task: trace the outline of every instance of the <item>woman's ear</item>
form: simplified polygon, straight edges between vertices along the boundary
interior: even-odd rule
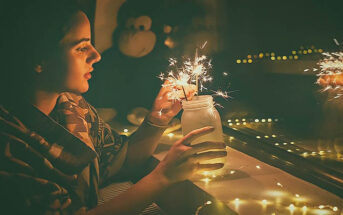
[[[37,64],[34,69],[34,71],[38,74],[40,74],[43,70],[43,68],[41,64]]]

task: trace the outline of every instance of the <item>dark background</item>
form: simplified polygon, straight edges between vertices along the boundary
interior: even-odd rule
[[[314,67],[322,55],[318,53],[304,55],[298,54],[299,60],[273,61],[268,57],[254,59],[254,55],[274,52],[276,56],[290,56],[293,50],[322,49],[326,51],[338,51],[342,49],[333,42],[334,38],[343,43],[343,23],[342,1],[306,0],[271,1],[239,0],[216,0],[215,3],[218,10],[215,29],[208,29],[217,33],[219,48],[208,56],[213,59],[213,71],[214,81],[209,88],[228,90],[233,98],[226,101],[221,98],[216,100],[226,108],[219,110],[223,117],[242,115],[254,117],[275,117],[285,119],[291,130],[299,130],[313,132],[329,117],[324,107],[327,103],[328,97],[325,93],[319,93],[320,88],[314,84],[317,77],[313,74],[307,74],[302,70]],[[119,109],[120,114],[135,106],[141,106],[149,108],[161,84],[156,81],[156,73],[165,72],[166,50],[161,48],[146,57],[138,60],[106,57],[106,50],[103,54],[103,60],[98,65],[98,69],[109,63],[115,71],[108,76],[102,71],[97,74],[97,67],[95,67],[94,80],[91,80],[91,90],[86,96],[89,101],[97,107],[113,107]],[[158,17],[160,23],[173,21],[182,31],[175,37],[181,40],[193,31],[198,30],[192,26],[192,19],[206,14],[206,7],[201,7],[202,1],[165,0],[165,5],[169,5]],[[138,86],[139,90],[124,87],[130,85],[131,77],[144,77],[144,86]],[[97,82],[97,76],[107,80],[107,85],[113,85],[112,89],[98,93],[92,90],[100,88],[104,82]],[[113,89],[128,96],[114,97],[115,105],[98,101],[111,100],[104,94],[114,95]],[[236,59],[248,59],[247,55],[252,55],[253,63],[249,64],[236,64]],[[149,64],[155,71],[144,71],[144,75],[138,76],[130,72],[144,70],[145,67],[150,69]],[[330,112],[335,111],[339,112],[339,105],[332,102]],[[146,1],[150,9],[162,3],[156,4],[151,1]],[[340,124],[331,126],[338,129],[342,128]],[[120,84],[116,84],[116,80],[125,80]],[[119,79],[129,73],[131,76]],[[223,76],[223,72],[227,72],[229,76]],[[125,62],[130,71],[126,71]],[[137,81],[133,86],[141,84]],[[119,64],[114,61],[120,59]],[[121,86],[115,89],[115,85]]]

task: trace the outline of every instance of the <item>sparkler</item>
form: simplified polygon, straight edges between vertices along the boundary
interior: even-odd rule
[[[171,92],[169,94],[169,99],[174,100],[181,100],[183,95],[187,101],[187,97],[186,90],[195,86],[196,90],[196,94],[199,95],[202,91],[207,89],[204,84],[212,81],[214,79],[209,74],[212,69],[211,59],[204,55],[200,55],[197,48],[193,59],[183,57],[182,61],[177,60],[176,58],[169,58],[169,71],[167,75],[163,74],[164,73],[160,74],[159,78],[163,81],[167,80],[167,83],[162,85],[164,87],[168,86],[172,88]],[[224,92],[219,90],[220,91],[212,91],[214,96],[220,96],[224,98],[228,98],[228,92]],[[200,50],[206,46],[207,42],[205,42],[200,48]]]
[[[335,94],[334,99],[338,98],[343,97],[343,52],[336,52],[328,53],[330,52],[325,52],[321,54],[325,57],[318,62],[319,70],[317,74],[318,78],[316,83],[323,86],[322,92],[329,91],[334,92]],[[317,71],[318,69],[314,67],[313,71]]]

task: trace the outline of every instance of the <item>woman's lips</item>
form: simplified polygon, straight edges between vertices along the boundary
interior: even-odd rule
[[[90,72],[89,72],[85,74],[84,76],[88,81],[92,76]]]

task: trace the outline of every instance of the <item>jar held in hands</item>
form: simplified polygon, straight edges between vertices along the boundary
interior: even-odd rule
[[[199,143],[208,141],[219,142],[223,142],[223,137],[222,126],[220,116],[218,112],[214,106],[213,97],[209,95],[204,95],[200,96],[195,96],[192,100],[188,101],[184,100],[182,102],[183,113],[181,118],[182,132],[184,136],[190,132],[196,129],[208,126],[214,127],[214,131],[201,137],[195,140],[190,144],[193,145]],[[221,157],[223,158],[218,158],[209,160],[203,163],[226,163],[226,157]],[[224,168],[208,172],[208,174],[215,175],[223,175],[224,173],[225,165]]]

